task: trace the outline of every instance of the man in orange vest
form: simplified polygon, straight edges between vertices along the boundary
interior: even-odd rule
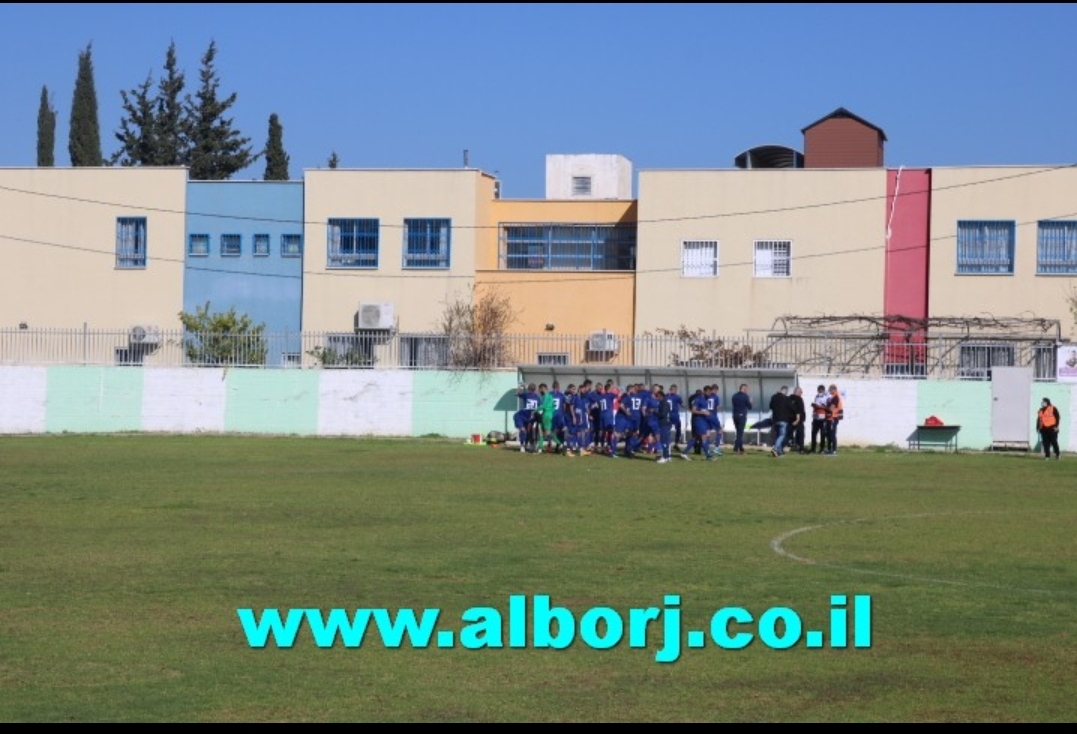
[[[1041,441],[1045,455],[1045,460],[1050,460],[1052,447],[1056,461],[1060,458],[1060,454],[1058,442],[1058,435],[1060,418],[1057,408],[1051,404],[1050,400],[1044,397],[1037,415],[1037,429],[1041,437]]]

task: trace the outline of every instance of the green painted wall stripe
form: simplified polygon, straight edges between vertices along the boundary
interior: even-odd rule
[[[319,372],[310,370],[280,370],[232,369],[226,375],[226,398],[224,428],[225,432],[316,435],[318,425]]]
[[[957,440],[961,448],[974,449],[989,449],[992,443],[991,426],[991,383],[974,381],[948,381],[944,382],[924,381],[919,383],[917,420],[920,424],[930,415],[935,415],[947,424],[962,426]]]
[[[134,367],[73,366],[57,366],[48,368],[47,377],[46,432],[112,432],[139,431],[141,427],[143,384],[143,369]]]
[[[436,434],[453,437],[465,437],[476,433],[484,436],[491,430],[503,431],[512,429],[512,415],[517,409],[515,390],[517,386],[517,374],[513,372],[481,373],[456,373],[416,371],[413,379],[412,426],[413,436]]]

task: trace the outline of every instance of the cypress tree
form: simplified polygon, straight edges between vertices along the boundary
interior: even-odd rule
[[[72,166],[100,166],[104,164],[101,147],[97,100],[94,82],[92,60],[92,44],[79,54],[78,71],[73,97],[70,121],[69,150]]]
[[[144,82],[133,90],[120,92],[124,113],[119,130],[114,134],[122,147],[111,157],[110,163],[126,166],[138,166],[156,165],[158,157],[157,125],[154,99],[150,96],[150,90],[153,85],[152,76],[147,76]]]
[[[273,113],[269,118],[268,140],[265,151],[266,166],[264,180],[271,181],[289,181],[289,157],[284,148],[282,138],[283,132],[277,114]]]
[[[216,53],[215,41],[211,43],[202,60],[200,75],[200,87],[194,98],[187,97],[185,107],[190,145],[189,178],[196,180],[224,180],[255,162],[261,154],[253,154],[249,144],[251,139],[243,137],[233,126],[233,119],[224,116],[238,98],[235,92],[223,99],[218,99],[219,81],[213,64]]]
[[[157,155],[154,165],[173,166],[185,165],[189,162],[187,122],[183,103],[182,94],[185,87],[185,76],[177,67],[174,40],[167,50],[163,76],[160,80],[156,102],[156,121]]]
[[[42,87],[38,118],[37,151],[37,166],[42,167],[53,167],[55,163],[55,135],[57,116],[56,110],[52,107],[48,93],[47,86]]]
[[[330,158],[328,160],[328,168],[333,169],[338,168],[339,162],[339,158],[336,151],[332,151]]]

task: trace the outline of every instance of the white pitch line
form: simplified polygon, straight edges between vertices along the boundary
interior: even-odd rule
[[[772,539],[770,543],[772,550],[778,555],[799,563],[838,570],[930,583],[959,586],[991,588],[1009,591],[1048,594],[1069,594],[1069,592],[1038,589],[1030,589],[990,583],[962,581],[863,569],[855,567],[821,562],[796,555],[784,548],[784,543],[789,539],[800,534],[826,528],[875,521],[913,519],[951,515],[1004,514],[1000,512],[962,512],[960,513],[929,513],[871,518],[860,518],[798,528],[787,532]]]

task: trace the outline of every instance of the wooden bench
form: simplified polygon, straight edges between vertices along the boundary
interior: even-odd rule
[[[909,449],[921,450],[922,444],[941,445],[946,449],[952,444],[954,453],[958,452],[958,436],[961,426],[957,425],[917,425],[913,435],[909,440]]]

